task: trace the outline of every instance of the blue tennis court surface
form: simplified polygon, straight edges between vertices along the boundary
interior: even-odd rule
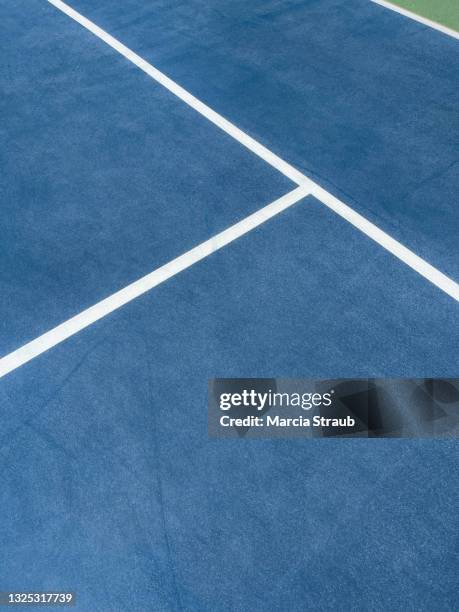
[[[2,7],[2,126],[0,364],[13,352],[175,259],[206,243],[206,254],[122,306],[56,340],[0,377],[0,589],[75,591],[78,611],[153,611],[454,610],[456,598],[457,445],[454,441],[352,440],[295,441],[211,440],[207,434],[207,380],[216,377],[457,377],[459,347],[458,302],[454,297],[459,277],[458,148],[459,42],[362,0],[217,2],[74,1],[71,6],[174,80],[261,145],[327,190],[326,202],[298,190],[298,184],[227,131],[223,131],[58,8],[42,0],[14,1]],[[360,220],[349,223],[326,204],[336,197],[431,266],[426,270],[397,246],[397,255]],[[280,213],[220,245],[221,233],[292,193],[298,193]]]

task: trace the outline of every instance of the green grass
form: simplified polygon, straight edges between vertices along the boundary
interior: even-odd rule
[[[450,28],[459,32],[459,0],[388,0],[392,3]]]

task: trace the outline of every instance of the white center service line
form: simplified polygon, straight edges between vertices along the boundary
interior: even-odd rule
[[[384,7],[422,24],[459,40],[459,33],[439,23],[424,17],[385,0],[370,0],[374,3]]]
[[[223,231],[124,288],[87,309],[9,354],[0,359],[0,378],[9,373],[104,317],[174,276],[224,247],[288,208],[308,195],[310,190],[305,186],[300,186]]]

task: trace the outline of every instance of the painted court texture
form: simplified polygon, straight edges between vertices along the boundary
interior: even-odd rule
[[[207,436],[207,380],[218,377],[456,377],[458,368],[458,188],[459,40],[367,0],[140,1],[73,0],[71,7],[148,63],[139,66],[63,11],[62,2],[12,0],[0,5],[1,156],[0,379],[0,589],[75,591],[79,611],[132,610],[454,610],[456,598],[457,445],[454,441],[348,440],[299,441],[209,440]],[[37,340],[32,353],[8,357]],[[173,81],[164,83],[151,66]]]

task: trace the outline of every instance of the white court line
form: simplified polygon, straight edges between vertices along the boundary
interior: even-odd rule
[[[459,302],[459,284],[441,272],[419,256],[347,205],[318,185],[314,185],[311,190],[312,195],[336,213],[415,271],[440,289],[454,299]]]
[[[403,8],[399,6],[385,0],[370,0],[374,3],[382,6],[429,27],[437,30],[441,32],[454,38],[459,39],[459,33],[454,30],[447,27],[437,22],[431,20],[427,18],[421,16],[409,10]]]
[[[0,378],[53,347],[151,289],[231,242],[287,208],[309,194],[313,195],[325,205],[454,299],[459,302],[459,285],[334,196],[267,149],[185,90],[97,26],[59,0],[47,0],[52,4],[77,21],[87,29],[100,38],[189,105],[283,174],[299,185],[296,189],[260,210],[142,278],[138,280],[25,345],[0,359]]]
[[[307,186],[300,186],[235,224],[131,284],[59,325],[11,353],[0,359],[0,378],[4,376],[87,327],[162,283],[227,245],[288,208],[310,194]]]

